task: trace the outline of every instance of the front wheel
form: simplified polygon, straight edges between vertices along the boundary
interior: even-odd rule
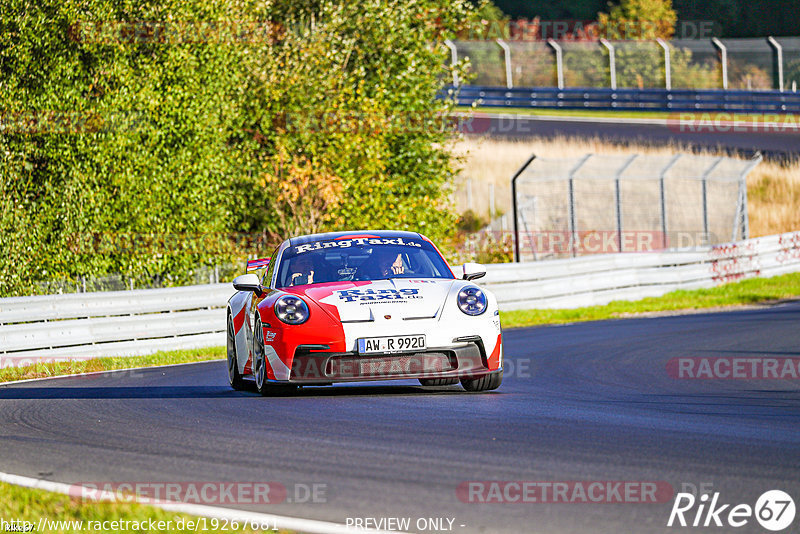
[[[253,373],[255,380],[257,390],[263,396],[277,396],[291,394],[297,390],[296,386],[289,384],[274,384],[269,382],[266,375],[266,359],[263,340],[263,329],[260,317],[255,322],[253,350]]]
[[[497,371],[483,375],[476,378],[462,378],[461,383],[465,390],[470,391],[487,391],[496,389],[501,385],[503,377],[503,370]]]
[[[232,317],[230,312],[227,317],[227,332],[226,336],[227,340],[227,359],[229,383],[232,388],[237,391],[245,389],[245,383],[238,369],[238,363],[236,353],[235,340],[235,336]]]

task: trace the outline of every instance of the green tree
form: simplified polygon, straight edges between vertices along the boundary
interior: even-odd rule
[[[618,5],[611,5],[610,13],[598,13],[598,20],[600,27],[600,33],[609,39],[625,39],[650,40],[659,38],[670,39],[674,33],[677,16],[673,8],[671,0],[622,0]]]
[[[453,133],[446,127],[453,100],[435,98],[448,76],[447,52],[439,41],[456,35],[473,16],[468,2],[436,0],[404,0],[396,2],[285,1],[257,4],[235,0],[119,0],[7,0],[0,15],[0,129],[0,294],[33,293],[37,281],[117,273],[178,283],[190,281],[199,267],[223,263],[251,253],[266,253],[270,243],[296,233],[368,226],[417,229],[439,238],[451,233],[453,217],[446,202],[448,184],[455,170],[447,144]],[[256,244],[229,238],[234,231],[262,236]]]

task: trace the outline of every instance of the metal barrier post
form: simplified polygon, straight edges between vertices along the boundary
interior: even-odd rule
[[[456,45],[449,39],[445,39],[444,44],[451,50],[451,66],[453,78],[453,85],[457,88],[459,85],[459,78],[457,73],[455,69],[458,61],[458,54]]]
[[[702,191],[703,213],[704,241],[705,240],[703,244],[709,244],[708,212],[707,189],[707,180],[710,175],[719,164],[723,161],[724,157],[720,157],[702,174]]]
[[[774,50],[775,54],[773,61],[776,67],[778,82],[778,88],[782,93],[784,90],[784,80],[782,47],[774,37],[770,36],[766,39]]]
[[[526,235],[528,236],[529,243],[531,247],[534,261],[538,261],[538,257],[535,240],[533,238],[530,231],[523,211],[521,211],[520,214]],[[531,200],[530,205],[532,206],[534,213],[534,221],[535,223],[536,206],[537,202],[537,198],[535,196],[529,200]]]
[[[720,40],[715,37],[711,39],[712,44],[719,50],[721,55],[720,60],[722,68],[722,88],[727,91],[728,87],[728,76],[727,53],[727,48]]]
[[[563,90],[564,86],[563,59],[563,51],[559,44],[552,38],[548,38],[547,42],[555,51],[556,55],[557,77],[558,88]]]
[[[505,70],[506,78],[506,85],[509,89],[513,88],[512,72],[511,55],[511,51],[509,46],[506,42],[499,38],[495,40],[502,49],[503,49],[504,53]]]
[[[662,38],[655,39],[659,45],[663,48],[664,52],[665,83],[665,89],[671,90],[671,66],[669,46]]]
[[[615,49],[613,45],[607,40],[601,37],[600,42],[609,52],[609,65],[610,83],[611,89],[616,89],[617,87],[616,67],[615,60]]]
[[[668,244],[667,235],[667,215],[666,210],[665,187],[665,178],[666,174],[677,162],[681,158],[681,154],[676,154],[660,172],[660,194],[661,212],[662,234],[662,245],[665,250]]]
[[[581,167],[591,158],[592,154],[586,154],[570,171],[568,177],[569,199],[569,206],[570,244],[573,258],[577,255],[576,249],[577,233],[574,194],[574,176]]]
[[[519,231],[519,225],[517,189],[516,182],[519,177],[533,161],[537,157],[534,153],[528,159],[518,170],[511,179],[513,223],[514,241],[514,262],[520,262]]]
[[[495,217],[495,183],[489,183],[489,212],[490,218],[492,221]]]
[[[622,175],[638,156],[638,154],[634,154],[629,158],[615,174],[615,191],[616,213],[617,230],[618,236],[617,238],[618,242],[618,252],[623,252],[622,224],[621,203],[620,179]]]

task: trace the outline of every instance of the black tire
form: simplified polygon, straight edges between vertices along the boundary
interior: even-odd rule
[[[419,381],[422,386],[430,387],[433,386],[445,386],[454,385],[459,383],[459,378],[420,378]]]
[[[253,375],[255,379],[257,391],[263,396],[279,396],[292,394],[298,390],[296,386],[289,384],[278,384],[270,383],[266,376],[266,361],[263,343],[263,330],[260,318],[257,317],[253,335]]]
[[[226,336],[227,340],[227,360],[229,384],[235,390],[239,391],[245,389],[245,383],[238,369],[238,363],[236,358],[235,339],[232,316],[228,312],[227,319],[227,332]]]
[[[490,373],[474,378],[465,378],[461,379],[461,383],[465,390],[478,392],[479,391],[487,391],[496,389],[501,385],[503,377],[503,370]]]

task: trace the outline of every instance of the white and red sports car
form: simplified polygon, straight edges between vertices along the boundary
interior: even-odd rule
[[[262,277],[252,273],[238,276],[232,284],[237,291],[229,301],[227,320],[227,354],[230,385],[235,389],[245,388],[245,377],[252,377],[259,392],[265,395],[284,392],[306,385],[329,385],[336,382],[417,378],[425,386],[461,384],[468,391],[493,390],[501,385],[503,357],[501,329],[497,300],[491,293],[470,282],[485,275],[485,269],[477,264],[464,264],[462,279],[458,279],[431,240],[417,233],[389,231],[360,231],[319,234],[292,238],[282,243],[268,259],[248,261],[248,268],[267,268]]]

